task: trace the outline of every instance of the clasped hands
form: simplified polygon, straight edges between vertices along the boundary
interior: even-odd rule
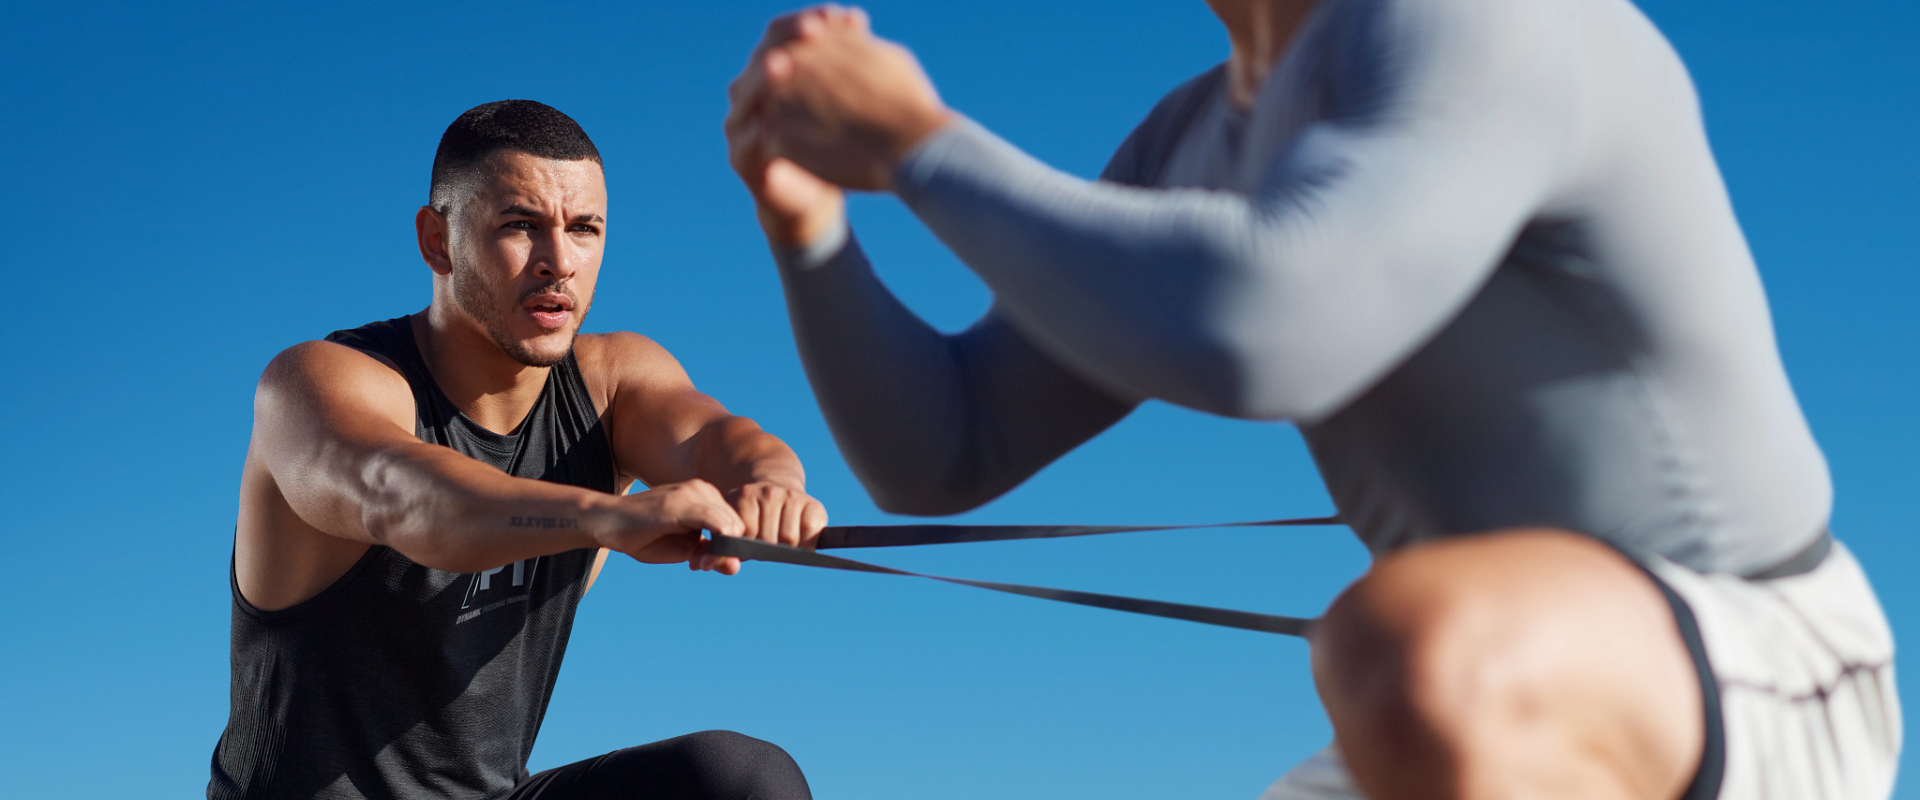
[[[802,246],[844,222],[844,189],[883,191],[892,189],[895,166],[913,147],[954,119],[910,51],[873,35],[864,11],[824,4],[775,18],[750,56],[746,69],[729,85],[730,110],[725,122],[731,163],[755,199],[759,220],[771,240],[780,245]]]
[[[891,189],[894,167],[915,145],[953,120],[913,56],[903,47],[873,36],[864,11],[824,4],[773,19],[741,75],[729,86],[730,109],[725,122],[730,161],[755,199],[758,216],[771,241],[799,247],[844,223],[844,189],[883,191]],[[823,507],[803,492],[771,483],[751,483],[723,497],[712,486],[697,480],[656,489],[665,516],[704,520],[717,535],[738,535],[810,548],[827,521]],[[634,555],[644,561],[685,561],[693,568],[736,574],[740,560],[709,555],[703,542],[684,536],[651,540]]]

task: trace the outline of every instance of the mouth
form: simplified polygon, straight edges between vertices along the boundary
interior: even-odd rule
[[[554,293],[547,293],[533,297],[523,303],[523,307],[540,327],[549,331],[562,329],[570,319],[574,304],[573,300],[564,294]]]

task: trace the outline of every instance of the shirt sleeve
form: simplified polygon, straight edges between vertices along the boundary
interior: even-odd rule
[[[1319,420],[1339,409],[1413,352],[1461,309],[1496,267],[1513,240],[1555,189],[1573,138],[1569,37],[1546,4],[1507,0],[1390,0],[1340,5],[1314,63],[1322,114],[1279,149],[1248,194],[1194,189],[1147,189],[1083,180],[1052,170],[970,121],[959,121],[921,143],[896,170],[896,191],[906,204],[995,292],[997,313],[1039,350],[1113,396],[1155,398],[1230,417]]]
[[[851,468],[880,507],[890,512],[927,515],[955,513],[976,507],[1013,488],[1052,461],[1123,418],[1136,404],[1093,388],[1027,343],[995,309],[963,333],[948,335],[934,329],[903,305],[878,279],[850,230],[843,228],[804,248],[775,248],[798,350],[821,409]]]

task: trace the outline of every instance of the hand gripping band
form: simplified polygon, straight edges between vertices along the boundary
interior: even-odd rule
[[[1262,632],[1304,637],[1313,620],[1308,619],[1077,591],[938,576],[890,568],[759,540],[713,535],[708,544],[709,554],[832,569],[916,577],[1036,598]],[[818,549],[902,546],[1047,538],[1180,529],[1338,525],[1338,518],[1321,517],[1190,526],[984,525],[952,525],[842,526],[825,528],[818,540]]]

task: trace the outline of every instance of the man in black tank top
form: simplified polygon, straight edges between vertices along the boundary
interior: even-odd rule
[[[449,127],[435,156],[429,204],[415,216],[421,253],[433,273],[433,300],[426,312],[343,331],[287,349],[271,362],[257,388],[254,431],[243,473],[233,564],[231,714],[213,755],[209,798],[744,798],[802,800],[811,797],[798,767],[778,746],[715,730],[634,747],[530,776],[525,768],[561,664],[577,605],[611,549],[649,563],[680,563],[733,575],[739,563],[705,554],[700,529],[806,546],[827,522],[824,508],[806,494],[802,464],[781,441],[697,391],[672,355],[638,334],[576,335],[592,300],[605,235],[606,188],[598,152],[573,120],[538,102],[504,101],[471,109]],[[651,489],[626,495],[635,480]]]

